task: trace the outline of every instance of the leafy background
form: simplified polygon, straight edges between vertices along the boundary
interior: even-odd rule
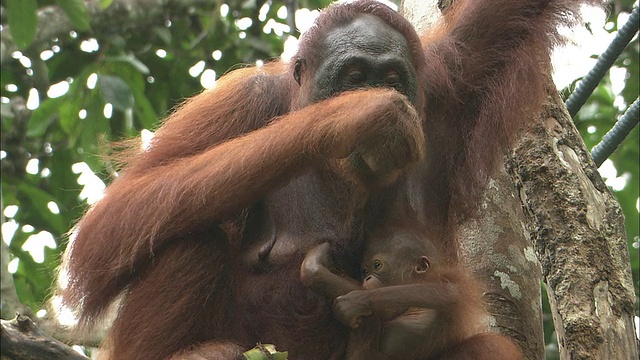
[[[292,11],[285,6],[295,4],[300,9],[317,9],[328,5],[328,0],[277,1],[255,0],[187,0],[158,3],[155,7],[127,13],[121,5],[142,3],[134,0],[0,0],[2,49],[0,90],[2,195],[2,238],[8,246],[8,256],[2,266],[9,266],[19,298],[39,315],[54,281],[54,273],[66,244],[65,234],[96,198],[96,190],[113,179],[114,165],[104,159],[109,150],[107,144],[114,140],[150,133],[176,104],[198,92],[238,64],[253,64],[275,58],[283,52]],[[639,45],[637,35],[576,118],[576,124],[589,148],[593,148],[639,94]],[[625,214],[636,291],[640,285],[638,278],[639,258],[638,217],[639,137],[637,127],[601,169]],[[604,28],[611,34],[633,7],[633,0],[619,0],[612,3]],[[548,308],[545,302],[545,332],[552,359],[555,339]],[[566,97],[575,86],[574,81],[562,92]],[[308,11],[298,11],[300,24]],[[50,14],[44,21],[37,13]],[[12,317],[3,309],[2,318]]]

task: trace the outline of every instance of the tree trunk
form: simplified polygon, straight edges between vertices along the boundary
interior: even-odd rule
[[[521,347],[527,359],[544,359],[540,282],[542,275],[546,284],[558,340],[561,359],[638,359],[638,344],[634,329],[634,295],[624,218],[618,203],[603,182],[555,87],[549,78],[549,96],[539,115],[531,119],[515,147],[513,155],[505,156],[505,164],[491,183],[483,204],[482,217],[466,224],[461,232],[461,256],[488,288],[486,298],[491,316],[489,322],[493,328],[513,338]],[[403,5],[404,15],[419,29],[428,28],[439,15],[436,0],[404,0]]]
[[[526,359],[545,360],[541,297],[541,267],[535,253],[527,227],[523,219],[524,215],[521,204],[512,180],[503,167],[497,172],[488,189],[482,204],[481,217],[467,222],[459,233],[461,247],[460,258],[473,270],[476,277],[486,284],[485,298],[490,316],[488,320],[490,327],[510,337],[520,345]]]
[[[541,262],[559,344],[561,359],[638,359],[638,344],[634,329],[634,295],[624,217],[619,205],[606,186],[556,90],[552,88],[552,92],[543,108],[541,118],[531,122],[517,145],[511,165],[511,171],[525,211],[525,222],[530,230],[536,252]]]

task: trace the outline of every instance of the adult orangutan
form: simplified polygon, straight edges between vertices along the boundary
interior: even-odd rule
[[[329,6],[301,40],[298,52],[291,64],[277,62],[258,68],[236,70],[221,78],[216,87],[184,102],[157,131],[149,149],[132,157],[120,176],[107,188],[105,196],[79,221],[63,263],[69,285],[60,290],[65,303],[77,309],[82,325],[94,325],[117,298],[120,306],[104,347],[113,359],[241,359],[243,351],[262,341],[289,351],[292,359],[342,359],[350,331],[331,315],[331,300],[302,285],[298,270],[307,250],[329,240],[338,269],[352,276],[357,269],[363,234],[384,222],[386,188],[400,187],[413,216],[445,250],[442,255],[454,262],[456,249],[453,237],[457,217],[471,213],[490,173],[498,149],[511,139],[523,111],[533,108],[544,92],[538,61],[548,55],[559,24],[570,22],[581,3],[598,0],[460,0],[445,12],[443,24],[420,39],[407,21],[383,4],[369,0]]]

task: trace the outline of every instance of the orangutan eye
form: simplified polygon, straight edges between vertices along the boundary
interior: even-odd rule
[[[346,82],[352,85],[360,85],[364,83],[366,79],[366,75],[363,70],[357,67],[352,67],[347,70],[346,75]]]
[[[400,86],[401,82],[400,75],[395,71],[390,71],[387,75],[385,81],[386,85],[392,87],[397,88]]]
[[[375,260],[373,263],[373,269],[376,270],[380,270],[382,267],[382,262],[378,260]]]

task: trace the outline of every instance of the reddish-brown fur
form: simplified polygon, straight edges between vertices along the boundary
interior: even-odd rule
[[[333,273],[333,260],[327,244],[323,244],[309,251],[301,267],[301,280],[307,285],[334,300],[334,314],[346,325],[353,327],[348,344],[346,360],[389,360],[394,359],[417,360],[465,359],[486,360],[522,360],[523,356],[519,348],[505,336],[497,333],[491,333],[487,325],[487,316],[482,297],[483,287],[479,281],[472,276],[470,271],[441,258],[438,250],[424,232],[413,228],[406,215],[404,224],[391,222],[367,238],[362,264],[366,271],[361,282]]]
[[[342,357],[349,332],[330,316],[330,303],[301,285],[298,272],[304,253],[319,240],[312,231],[328,232],[348,254],[358,250],[360,233],[385,215],[374,211],[375,193],[351,191],[335,163],[367,140],[406,144],[411,152],[399,151],[395,156],[408,164],[422,159],[415,151],[426,138],[427,157],[412,169],[407,181],[401,183],[416,216],[448,250],[447,256],[455,259],[454,220],[473,212],[499,151],[512,138],[523,112],[536,106],[544,91],[538,62],[557,39],[555,26],[572,21],[579,5],[598,0],[461,0],[455,9],[448,11],[441,29],[423,37],[421,50],[415,33],[404,20],[371,0],[331,7],[319,21],[317,31],[302,40],[301,53],[314,50],[310,45],[336,24],[333,19],[345,14],[371,13],[384,19],[403,33],[411,45],[422,93],[418,108],[420,123],[406,98],[391,90],[358,90],[307,106],[305,89],[299,89],[288,67],[278,62],[263,67],[238,70],[224,76],[214,89],[191,98],[175,111],[157,132],[149,150],[135,156],[99,202],[80,220],[64,263],[69,275],[69,285],[60,292],[67,304],[77,308],[83,325],[95,324],[113,301],[120,298],[120,308],[106,345],[113,359],[162,359],[181,352],[176,358],[240,359],[242,352],[257,342],[274,343],[297,359],[326,359]],[[266,270],[252,271],[243,260],[265,241],[265,217],[271,216],[279,236],[273,258],[284,260]],[[300,211],[289,228],[285,213]],[[309,193],[319,193],[323,206]],[[280,236],[291,233],[310,237]]]
[[[523,359],[520,349],[504,335],[489,332],[485,324],[485,312],[483,305],[481,288],[478,281],[468,275],[468,270],[451,266],[428,270],[428,274],[411,282],[425,287],[431,297],[436,298],[441,297],[449,299],[450,295],[439,294],[439,284],[454,284],[461,291],[452,303],[435,306],[431,309],[411,308],[396,317],[384,320],[380,329],[367,329],[365,325],[353,330],[349,344],[350,360],[398,359],[413,360],[444,360],[448,359],[465,360],[519,360]],[[367,353],[377,345],[370,342],[380,341],[381,334],[394,331],[394,325],[409,321],[424,322],[424,312],[433,309],[439,313],[433,318],[429,318],[426,328],[421,335],[409,335],[407,340],[411,345],[402,348],[402,356],[388,357]],[[392,301],[384,301],[379,304],[372,300],[371,308],[382,305],[393,309]],[[398,296],[398,302],[402,302],[404,294],[398,291],[394,296]],[[389,290],[389,297],[396,291],[392,288],[380,288],[381,291]],[[367,299],[373,299],[379,294],[369,293]],[[363,295],[373,290],[364,290]],[[408,290],[416,294],[417,290]]]

